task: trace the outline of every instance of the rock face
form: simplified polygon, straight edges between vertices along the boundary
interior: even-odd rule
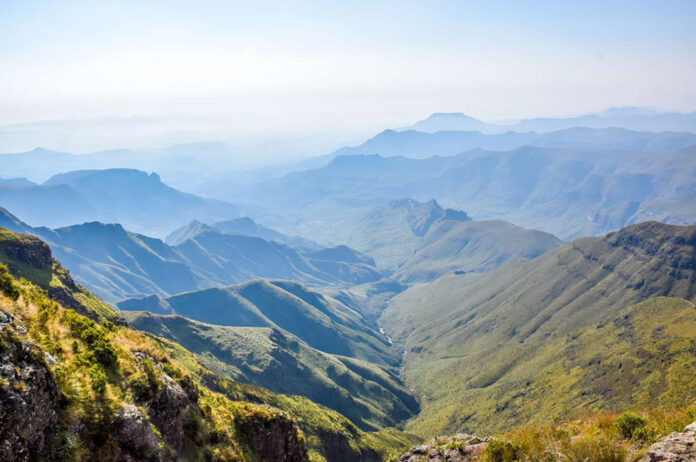
[[[133,405],[127,405],[118,415],[114,427],[115,428],[114,435],[118,442],[121,453],[119,459],[124,462],[147,461],[160,461],[161,457],[158,438],[153,431],[149,420]]]
[[[438,437],[425,444],[413,448],[399,457],[398,462],[420,462],[426,460],[429,462],[472,462],[478,460],[485,450],[488,443],[474,436],[466,434],[458,434],[451,437]]]
[[[4,253],[10,261],[17,262],[33,268],[50,268],[53,260],[51,251],[48,245],[36,237],[27,235],[22,235],[22,240],[12,239],[0,239],[0,252]],[[13,268],[10,268],[11,273]]]
[[[676,432],[671,434],[664,438],[659,442],[651,446],[647,456],[643,458],[640,462],[689,462],[696,461],[696,421],[690,425],[686,427],[683,433]]]
[[[26,332],[17,320],[7,312],[0,310],[0,461],[31,461],[46,458],[57,422],[57,408],[58,392],[56,384],[46,362],[44,353],[31,342],[22,339]]]
[[[303,441],[301,441],[292,420],[293,419],[280,417],[261,423],[253,429],[249,439],[252,447],[259,455],[263,460],[271,462],[298,462],[305,459],[306,449]]]

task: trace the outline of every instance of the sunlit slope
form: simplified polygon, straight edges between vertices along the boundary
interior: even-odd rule
[[[145,312],[124,312],[124,316],[132,326],[175,341],[197,355],[203,365],[220,375],[244,382],[262,386],[276,392],[306,396],[316,402],[337,410],[363,428],[372,429],[396,425],[413,415],[418,409],[416,401],[401,383],[396,369],[378,366],[365,361],[324,353],[313,348],[293,335],[276,328],[214,326],[198,322],[177,315],[158,315]]]
[[[651,399],[657,404],[668,403],[690,393],[688,386],[674,384],[695,377],[687,351],[693,351],[695,330],[669,327],[689,320],[691,303],[696,297],[696,227],[684,227],[648,222],[599,238],[580,239],[533,260],[513,263],[492,272],[480,275],[448,276],[410,289],[393,298],[381,320],[388,333],[405,347],[404,370],[406,381],[422,399],[422,412],[408,427],[427,433],[446,433],[462,429],[501,430],[529,421],[539,421],[574,410],[623,406]],[[630,369],[639,366],[631,380],[625,373],[612,376],[620,367]],[[644,350],[658,348],[648,355],[636,348],[636,342],[645,344]],[[654,297],[673,297],[627,308]],[[611,344],[611,336],[618,336],[617,345]],[[660,329],[671,332],[661,338]]]

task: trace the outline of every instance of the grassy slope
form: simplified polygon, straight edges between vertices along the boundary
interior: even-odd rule
[[[423,238],[414,253],[401,263],[393,277],[404,282],[424,281],[431,280],[453,270],[478,272],[492,270],[511,260],[536,257],[561,245],[560,241],[552,235],[541,231],[524,229],[507,222],[499,220],[469,221],[462,222],[447,220],[433,227]]]
[[[188,461],[210,454],[220,458],[229,457],[256,460],[245,440],[244,429],[255,422],[292,417],[304,433],[308,444],[310,460],[380,460],[417,439],[392,428],[375,433],[363,432],[341,414],[301,397],[284,395],[219,377],[204,367],[194,355],[176,343],[120,325],[107,322],[105,318],[118,319],[116,313],[88,292],[84,291],[90,302],[97,300],[99,312],[90,312],[92,304],[84,307],[97,322],[93,325],[107,344],[112,345],[117,362],[106,370],[107,381],[105,391],[98,393],[95,387],[95,370],[103,367],[95,359],[91,346],[81,334],[82,329],[74,330],[67,324],[89,322],[82,316],[48,298],[45,291],[27,280],[19,281],[12,279],[12,284],[20,289],[22,296],[16,301],[0,292],[0,307],[21,319],[27,328],[29,337],[40,347],[51,353],[57,364],[50,369],[56,377],[64,401],[60,413],[60,436],[56,442],[75,457],[110,458],[115,448],[107,427],[104,434],[94,435],[93,428],[101,429],[122,406],[133,401],[132,378],[142,372],[133,352],[144,353],[155,360],[176,380],[192,379],[199,392],[202,426],[183,443]],[[3,238],[22,244],[29,236],[4,232]],[[338,458],[330,457],[337,452],[343,456]]]
[[[276,392],[301,395],[340,412],[362,428],[374,430],[395,425],[413,415],[418,408],[417,403],[398,379],[398,371],[391,368],[381,368],[368,362],[324,353],[312,348],[294,336],[275,328],[217,326],[196,322],[180,316],[165,316],[142,312],[123,312],[124,316],[131,326],[176,341],[190,351],[197,354],[202,364],[222,376],[264,387]]]
[[[301,339],[314,348],[329,353],[359,358],[382,365],[396,365],[399,359],[384,337],[377,332],[363,315],[334,300],[309,290],[300,284],[287,281],[268,281],[258,280],[221,289],[211,289],[168,297],[166,301],[175,313],[202,322],[218,325],[256,327],[275,327],[287,331]],[[129,303],[129,309],[138,310],[137,303]]]
[[[452,270],[471,271],[487,271],[498,267],[507,261],[520,258],[532,258],[559,246],[561,242],[551,234],[522,228],[500,220],[472,221],[462,212],[443,209],[434,201],[423,203],[411,200],[395,201],[362,214],[344,219],[329,240],[343,242],[374,257],[378,266],[394,271],[393,278],[404,282],[425,281],[434,279]]]
[[[646,334],[635,327],[621,325],[626,308],[654,296],[668,296],[693,301],[696,297],[696,271],[694,267],[695,227],[679,227],[650,222],[630,227],[602,238],[581,239],[531,261],[514,263],[485,275],[448,276],[407,290],[393,299],[381,320],[392,337],[405,346],[405,379],[422,399],[422,412],[406,428],[426,434],[446,433],[461,429],[500,430],[528,421],[537,422],[584,407],[613,408],[651,399],[657,404],[669,404],[688,395],[693,365],[688,356],[696,332],[671,332],[660,348],[672,347],[675,351],[649,351]],[[653,322],[653,329],[660,327],[662,317],[676,321],[689,312],[689,301],[658,300],[631,310],[653,310],[658,314],[644,319]],[[620,334],[616,353],[599,340],[608,339]],[[635,344],[621,339],[640,334],[636,341],[647,342],[644,350],[635,350]],[[584,329],[595,330],[601,324],[603,336],[592,338]],[[636,388],[633,397],[623,390]],[[624,372],[615,375],[620,363]],[[682,385],[667,386],[675,380]]]

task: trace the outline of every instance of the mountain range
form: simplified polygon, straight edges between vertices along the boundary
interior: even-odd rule
[[[126,325],[118,314],[84,289],[69,283],[71,277],[52,256],[48,246],[34,237],[1,229],[2,259],[0,266],[0,362],[2,366],[0,389],[0,438],[3,442],[0,452],[3,460],[15,460],[19,454],[26,460],[60,460],[81,458],[117,460],[231,459],[297,462],[309,460],[382,460],[416,438],[394,429],[365,433],[339,413],[302,397],[277,394],[261,388],[236,382],[217,375],[205,367],[197,356],[171,341],[138,331]],[[36,286],[47,278],[51,287],[61,286],[69,298],[95,302],[83,305],[81,314],[67,307],[60,296],[56,297]]]
[[[105,224],[93,222],[56,229],[29,227],[5,210],[0,209],[0,225],[14,231],[37,235],[48,242],[56,256],[74,273],[76,279],[109,302],[139,295],[169,295],[184,291],[242,282],[259,277],[290,279],[310,283],[360,283],[379,280],[382,276],[374,267],[372,261],[347,248],[338,253],[306,251],[256,237],[205,230],[176,246],[171,246],[158,239],[128,231],[118,224]]]
[[[649,107],[621,107],[610,108],[602,112],[571,117],[545,118],[533,118],[511,123],[487,123],[462,113],[436,113],[423,120],[416,122],[411,129],[430,133],[447,130],[469,131],[475,130],[487,133],[499,133],[511,131],[523,132],[534,131],[542,133],[576,127],[598,128],[596,129],[619,127],[632,130],[660,132],[665,131],[673,131],[696,132],[696,113],[683,113],[665,112]]]
[[[90,221],[116,222],[136,231],[146,231],[149,235],[163,236],[194,219],[204,220],[237,217],[240,211],[236,206],[220,201],[203,198],[176,190],[162,183],[158,175],[131,169],[111,169],[107,170],[81,170],[55,175],[40,185],[24,182],[20,188],[16,182],[5,184],[0,183],[0,205],[20,215],[31,225],[57,227]]]
[[[253,192],[261,210],[265,207],[267,220],[272,224],[321,242],[318,235],[326,233],[344,218],[359,214],[386,202],[408,197],[418,200],[435,199],[448,207],[465,209],[475,219],[504,219],[520,226],[537,228],[567,239],[588,235],[596,235],[640,221],[654,219],[676,224],[689,224],[695,222],[696,147],[660,152],[632,151],[612,151],[594,148],[552,148],[527,146],[504,152],[475,150],[453,156],[422,159],[368,155],[338,157],[322,168],[295,173],[257,185]]]
[[[524,146],[533,146],[559,148],[599,148],[611,150],[660,151],[674,150],[696,145],[696,134],[685,132],[672,132],[666,131],[657,133],[634,131],[616,127],[599,129],[582,127],[573,127],[546,133],[537,133],[532,131],[520,132],[511,131],[498,134],[486,134],[476,131],[439,130],[432,132],[412,130],[398,131],[389,129],[382,132],[358,146],[341,148],[330,155],[331,158],[342,156],[365,154],[377,154],[385,157],[400,156],[411,158],[425,158],[435,156],[451,156],[474,149],[480,149],[490,151],[507,151]]]

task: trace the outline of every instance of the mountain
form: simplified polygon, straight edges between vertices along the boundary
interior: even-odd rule
[[[203,198],[176,190],[162,183],[158,175],[127,169],[76,171],[57,175],[40,185],[26,184],[20,188],[13,184],[0,184],[0,203],[3,207],[23,216],[30,225],[56,227],[89,221],[118,222],[133,230],[147,230],[149,234],[162,235],[176,227],[193,219],[218,219],[222,217],[232,217],[238,214],[238,209],[231,204]]]
[[[136,231],[146,231],[150,234],[160,236],[174,228],[193,219],[207,220],[238,215],[238,209],[234,206],[224,202],[206,199],[179,191],[162,183],[158,175],[154,173],[148,174],[134,169],[110,169],[75,171],[53,176],[42,185],[48,187],[60,185],[68,186],[90,201],[95,208],[102,210],[105,215],[113,217],[113,221],[120,223]]]
[[[494,271],[473,275],[447,275],[429,283],[413,286],[391,299],[379,322],[387,333],[405,351],[403,367],[405,381],[421,399],[422,412],[407,425],[410,430],[429,435],[463,431],[505,431],[522,424],[545,422],[557,415],[583,414],[590,411],[680,405],[693,395],[696,361],[691,350],[696,343],[694,302],[696,298],[696,226],[677,226],[647,221],[601,237],[579,239],[534,259],[514,261]]]
[[[56,255],[73,273],[77,280],[110,302],[140,295],[166,296],[181,292],[242,282],[261,277],[291,279],[314,284],[340,284],[376,281],[382,277],[367,258],[349,249],[342,252],[355,255],[351,262],[338,252],[331,256],[331,248],[314,256],[278,243],[248,236],[222,234],[216,231],[201,233],[177,246],[169,246],[160,240],[128,231],[118,224],[105,224],[93,222],[56,229],[30,227],[0,207],[0,225],[15,231],[36,235],[48,242]]]
[[[186,187],[202,177],[209,176],[221,168],[231,170],[237,167],[241,159],[233,153],[235,149],[222,142],[209,141],[204,142],[181,144],[159,148],[139,149],[115,149],[84,154],[74,154],[41,148],[36,148],[30,151],[12,154],[0,154],[0,171],[9,172],[13,176],[26,177],[34,181],[43,182],[52,176],[62,172],[77,170],[134,169],[159,172],[167,181],[180,187]]]
[[[118,319],[118,315],[104,304],[106,312],[94,311],[87,305],[85,316],[65,307],[60,298],[51,298],[31,282],[36,274],[43,274],[45,262],[37,260],[37,249],[48,247],[34,238],[2,230],[6,261],[15,273],[0,264],[0,407],[4,410],[0,416],[0,455],[3,460],[15,460],[19,454],[29,460],[62,460],[83,457],[114,460],[227,459],[246,461],[361,460],[377,461],[416,439],[393,429],[370,433],[362,431],[342,415],[302,397],[282,395],[220,377],[209,370],[194,355],[175,343],[106,319]],[[73,298],[95,297],[79,288],[65,287]]]
[[[451,209],[444,209],[434,200],[422,203],[409,199],[390,202],[386,205],[375,208],[361,215],[338,222],[333,234],[324,238],[345,243],[374,257],[378,266],[393,272],[391,277],[402,282],[431,280],[451,271],[475,272],[493,269],[512,259],[523,258],[533,258],[560,245],[560,241],[550,234],[521,228],[500,220],[472,221],[465,212]]]
[[[327,156],[325,164],[333,158],[340,156],[377,154],[384,157],[401,156],[412,158],[426,158],[434,156],[451,156],[474,149],[481,149],[491,151],[506,151],[525,146],[534,146],[556,148],[599,148],[612,150],[661,151],[674,150],[696,145],[696,134],[685,132],[644,132],[615,127],[600,128],[572,127],[545,133],[537,133],[533,131],[517,132],[512,131],[496,134],[486,134],[476,131],[454,131],[446,130],[433,132],[410,130],[400,131],[386,130],[358,146],[342,148]]]
[[[491,150],[508,150],[531,143],[539,136],[535,133],[518,133],[512,132],[496,135],[488,135],[475,131],[438,131],[433,134],[414,130],[399,131],[391,130],[385,130],[357,147],[344,147],[332,153],[331,157],[365,154],[378,154],[386,157],[395,156],[403,156],[411,158],[424,158],[434,156],[451,156],[475,148]]]
[[[311,249],[320,248],[317,244],[297,236],[288,236],[272,229],[254,222],[249,216],[235,219],[218,222],[208,225],[196,220],[174,231],[164,239],[166,243],[172,245],[177,245],[192,237],[204,231],[216,231],[225,234],[238,234],[255,237],[288,245],[294,247],[299,247]]]
[[[177,342],[190,351],[196,354],[203,365],[219,375],[243,382],[261,386],[275,392],[304,396],[315,402],[336,410],[363,429],[372,430],[395,426],[414,414],[418,408],[417,403],[400,381],[396,369],[377,366],[368,362],[324,353],[311,347],[296,337],[278,328],[213,326],[174,315],[160,315],[144,312],[123,312],[130,326]]]
[[[153,306],[166,307],[166,311],[157,314],[177,314],[198,321],[219,326],[250,327],[267,327],[281,329],[297,337],[315,349],[331,354],[353,357],[386,366],[398,364],[397,353],[390,349],[389,343],[363,315],[335,300],[310,290],[299,283],[284,281],[255,280],[239,285],[184,293],[167,298],[156,304],[151,298],[122,301],[117,305],[121,310],[141,311]]]
[[[489,124],[480,120],[462,113],[435,113],[424,119],[415,123],[410,129],[428,133],[433,133],[441,131],[483,131],[487,129]]]
[[[456,156],[409,159],[402,157],[360,156],[339,157],[323,168],[290,174],[285,177],[258,184],[252,191],[257,201],[278,214],[278,224],[285,223],[283,230],[291,229],[320,242],[321,236],[338,228],[337,223],[389,201],[410,197],[416,200],[434,199],[450,208],[465,208],[470,215],[479,219],[503,219],[524,227],[540,229],[568,239],[584,235],[595,235],[648,219],[661,220],[677,224],[696,223],[696,189],[696,146],[673,151],[656,152],[634,151],[610,151],[592,148],[549,148],[528,146],[505,152],[474,150]]]
[[[436,113],[423,120],[416,122],[410,129],[432,133],[445,130],[467,131],[474,130],[492,134],[510,131],[524,132],[533,131],[541,133],[577,127],[593,128],[597,129],[618,127],[631,130],[657,132],[669,131],[696,132],[696,113],[677,113],[661,112],[653,108],[635,107],[624,107],[620,108],[610,108],[599,113],[582,115],[574,117],[542,118],[525,119],[515,123],[487,123],[461,113]]]

